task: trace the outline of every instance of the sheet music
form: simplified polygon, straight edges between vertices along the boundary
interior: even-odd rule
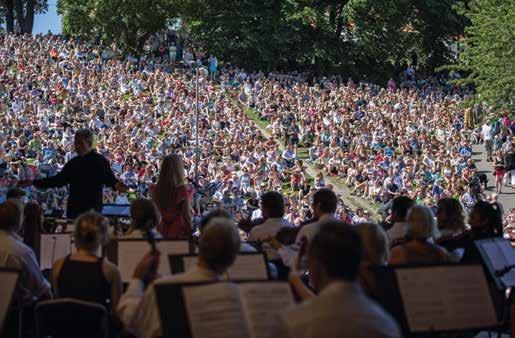
[[[178,254],[188,254],[190,249],[190,245],[188,241],[157,241],[156,246],[157,250],[161,253],[162,260],[159,266],[158,274],[163,275],[171,275],[170,265],[167,258],[169,255]]]
[[[503,239],[496,242],[498,245],[504,257],[505,266],[511,266],[515,265],[515,248],[511,246],[509,241]],[[501,280],[506,287],[515,287],[515,268],[513,268],[506,272],[501,278]]]
[[[184,272],[187,272],[194,268],[197,264],[198,258],[198,256],[183,256],[182,259],[183,260]]]
[[[42,270],[47,269],[51,269],[54,263],[57,259],[65,257],[71,253],[72,245],[72,238],[71,234],[41,234],[40,251],[40,267]]]
[[[478,266],[450,266],[448,267],[433,267],[410,269],[397,269],[396,274],[401,296],[406,314],[410,331],[415,332],[426,332],[490,327],[496,325],[496,316],[482,267]]]
[[[235,262],[228,270],[228,278],[232,280],[268,280],[268,273],[266,263],[263,254],[259,253],[260,254],[252,254],[238,255]]]
[[[506,265],[515,265],[515,248],[511,246],[510,242],[507,240],[498,240],[497,242],[502,252],[505,259]]]
[[[193,338],[249,338],[248,332],[242,311],[237,286],[229,283],[217,283],[203,286],[184,287],[183,290],[184,301],[188,316]]]
[[[238,281],[253,280],[268,280],[268,272],[266,262],[262,253],[257,254],[242,254],[238,255],[235,262],[228,270],[224,277],[225,279]],[[184,269],[185,272],[189,271],[196,266],[198,257],[196,256],[185,256],[182,257]]]
[[[491,263],[494,270],[499,271],[497,270],[502,270],[506,265],[506,259],[504,254],[500,247],[496,242],[490,241],[488,242],[481,243],[481,245],[484,251],[487,255]]]
[[[3,327],[6,316],[8,312],[16,285],[18,277],[18,273],[9,271],[0,271],[0,279],[2,282],[0,289],[0,334],[3,330]]]
[[[495,271],[502,271],[505,267],[515,265],[515,250],[508,241],[503,239],[492,241],[487,241],[480,243],[480,244],[487,256],[492,266]],[[500,279],[506,287],[510,287],[515,286],[515,269],[511,269],[501,276]]]
[[[131,278],[135,267],[145,254],[150,251],[150,244],[145,241],[118,241],[118,260],[117,264],[121,274],[122,281],[129,281]],[[156,248],[161,254],[161,261],[159,265],[158,274],[163,275],[170,275],[171,273],[167,258],[170,254],[187,254],[189,251],[189,241],[167,241],[165,240],[156,242]]]
[[[241,299],[244,311],[248,325],[251,338],[274,338],[278,330],[280,322],[280,315],[290,307],[294,305],[293,298],[289,284],[284,282],[268,282],[264,283],[249,283],[239,284]]]

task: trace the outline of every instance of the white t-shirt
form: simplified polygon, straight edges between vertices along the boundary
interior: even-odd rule
[[[493,137],[492,132],[492,128],[490,125],[484,124],[482,127],[482,131],[483,139],[486,140],[492,140]]]

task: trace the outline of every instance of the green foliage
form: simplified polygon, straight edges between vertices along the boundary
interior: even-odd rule
[[[458,6],[459,12],[463,14],[471,21],[471,25],[464,30],[466,34],[462,45],[463,49],[459,57],[458,65],[451,67],[469,75],[458,83],[475,85],[477,94],[474,100],[481,102],[485,102],[498,110],[507,109],[513,112],[514,108],[515,86],[515,74],[514,70],[515,60],[515,2],[502,0],[471,0],[468,4],[462,3]]]
[[[307,69],[319,72],[330,72],[339,71],[359,77],[365,76],[377,80],[385,80],[392,72],[396,63],[401,64],[410,59],[412,54],[416,53],[420,62],[430,70],[448,61],[451,55],[447,46],[462,33],[465,21],[453,10],[454,0],[241,0],[175,0],[180,15],[188,24],[189,31],[197,41],[201,42],[224,60],[229,60],[248,68],[265,70],[280,69],[284,70]]]
[[[48,0],[2,0],[0,3],[0,25],[5,22],[5,30],[11,33],[16,31],[20,33],[32,33],[35,14],[45,13],[48,8]]]
[[[63,30],[64,34],[89,36],[96,35],[109,42],[115,41],[128,51],[137,54],[141,53],[145,43],[150,36],[166,28],[170,19],[175,17],[175,11],[170,0],[91,0],[87,1],[81,0],[58,0],[58,11],[62,16]]]

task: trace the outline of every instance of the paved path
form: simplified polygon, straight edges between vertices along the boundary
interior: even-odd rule
[[[495,191],[495,179],[492,173],[493,167],[492,162],[486,162],[486,152],[483,144],[473,145],[473,154],[472,158],[476,161],[476,166],[478,167],[478,171],[482,173],[486,173],[488,178],[488,185],[487,194],[490,195]],[[515,207],[515,188],[508,187],[502,186],[502,192],[499,196],[499,200],[503,205],[506,213],[510,208]]]

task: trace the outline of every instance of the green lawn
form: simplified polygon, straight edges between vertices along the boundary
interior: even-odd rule
[[[261,129],[266,129],[266,128],[269,124],[269,122],[261,118],[259,114],[256,110],[251,108],[247,108],[246,110],[245,108],[245,113],[249,119],[250,119]]]
[[[361,206],[372,211],[376,211],[379,206],[365,199],[350,195],[350,189],[345,184],[343,179],[332,177],[328,178],[328,182],[334,185],[339,191],[344,191],[345,199],[353,205],[356,206]],[[266,127],[270,124],[268,121],[262,119],[257,111],[252,108],[245,108],[244,111],[248,118],[254,122],[262,131],[266,131]],[[309,158],[309,149],[305,147],[297,147],[297,158],[305,161],[305,160]],[[283,192],[286,196],[292,195],[294,192],[291,190],[289,181],[282,184]],[[314,178],[306,172],[306,178],[310,184],[313,184]]]

